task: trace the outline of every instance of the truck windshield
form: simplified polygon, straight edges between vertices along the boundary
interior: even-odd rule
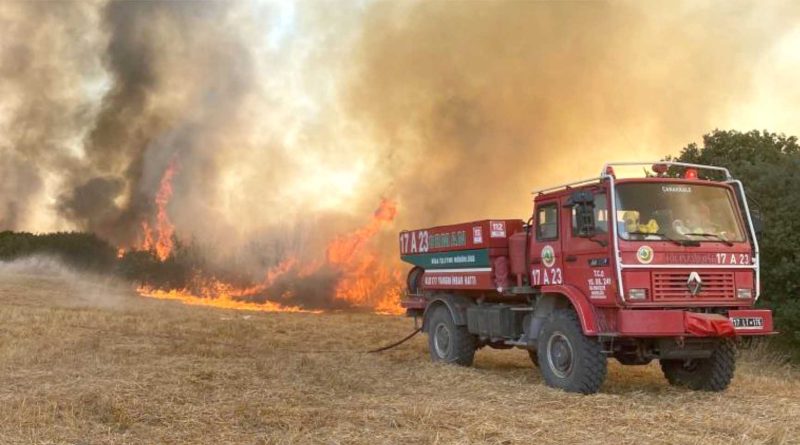
[[[743,233],[736,214],[737,210],[732,194],[726,188],[708,185],[662,183],[630,183],[617,185],[616,192],[617,225],[620,238],[628,240],[651,240],[664,239],[695,242],[701,241],[730,243],[744,241]]]

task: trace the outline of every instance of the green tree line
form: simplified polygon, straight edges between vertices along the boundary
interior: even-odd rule
[[[54,256],[75,268],[100,272],[111,272],[115,267],[116,263],[117,249],[104,240],[91,233],[71,232],[64,232],[41,234],[35,234],[24,232],[2,231],[0,235],[0,260],[6,261],[37,254]]]
[[[2,231],[0,235],[0,261],[9,261],[30,256],[41,255],[58,258],[62,262],[78,270],[104,274],[114,274],[137,284],[143,284],[162,289],[188,288],[202,283],[197,281],[198,277],[209,278],[217,278],[227,282],[244,286],[251,284],[246,277],[228,270],[222,270],[207,263],[200,252],[191,244],[184,244],[174,239],[172,253],[162,262],[154,251],[142,250],[129,250],[119,256],[117,247],[91,233],[79,232],[65,232],[38,234],[23,232]]]

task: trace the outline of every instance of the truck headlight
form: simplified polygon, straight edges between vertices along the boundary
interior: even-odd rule
[[[647,298],[647,289],[643,289],[640,288],[636,289],[630,289],[628,295],[630,300],[643,300]]]
[[[752,298],[752,290],[749,288],[738,288],[737,291],[737,298],[742,299],[748,299]]]

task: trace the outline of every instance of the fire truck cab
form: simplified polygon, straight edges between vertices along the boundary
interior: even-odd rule
[[[526,348],[548,385],[573,392],[593,393],[599,390],[606,376],[607,358],[614,358],[624,365],[643,365],[657,359],[669,383],[699,390],[725,390],[734,375],[737,337],[773,334],[771,311],[753,308],[760,294],[757,232],[761,222],[751,215],[742,184],[725,168],[676,162],[616,163],[604,165],[600,176],[534,192],[533,213],[529,220],[493,219],[400,232],[400,258],[413,265],[407,279],[407,293],[402,303],[410,316],[421,317],[433,360],[471,366],[477,348]],[[615,168],[647,168],[645,177],[616,177]]]

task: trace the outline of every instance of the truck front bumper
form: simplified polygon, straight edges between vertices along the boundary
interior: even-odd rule
[[[776,334],[773,330],[772,314],[770,310],[754,309],[729,310],[727,315],[699,313],[682,310],[619,310],[617,318],[617,330],[620,336],[650,337],[675,336],[718,337],[764,335]]]

